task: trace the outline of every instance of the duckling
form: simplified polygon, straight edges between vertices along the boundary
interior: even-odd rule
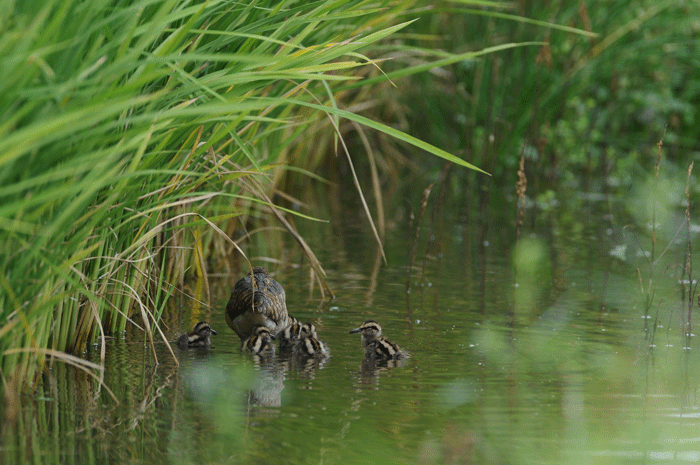
[[[255,327],[262,325],[267,327],[272,335],[276,335],[297,320],[289,316],[286,305],[286,295],[283,286],[272,278],[264,267],[254,267],[251,274],[246,275],[235,284],[226,307],[225,318],[228,325],[238,335],[240,339],[244,340],[251,336]]]
[[[300,341],[294,346],[294,352],[296,356],[324,358],[328,357],[330,354],[327,344],[320,340],[315,336],[309,335],[300,338]]]
[[[367,320],[361,326],[350,331],[350,334],[361,332],[362,338],[362,343],[366,358],[379,359],[385,359],[400,358],[406,355],[402,352],[398,345],[390,341],[382,336],[382,328],[375,320]]]
[[[201,321],[195,324],[192,332],[184,334],[177,339],[177,344],[181,349],[185,349],[195,347],[203,347],[211,345],[210,339],[210,335],[215,335],[218,333],[211,328],[207,322]]]
[[[300,323],[293,317],[291,317],[295,322],[291,325],[285,328],[280,334],[280,350],[291,350],[302,338],[309,337],[317,338],[317,334],[315,326],[310,323]]]
[[[275,346],[271,342],[275,337],[266,326],[260,325],[253,330],[252,335],[243,341],[241,348],[244,351],[256,354],[274,354]]]

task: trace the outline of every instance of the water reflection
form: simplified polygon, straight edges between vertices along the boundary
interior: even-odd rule
[[[305,354],[296,354],[290,353],[286,354],[282,353],[278,362],[285,367],[285,371],[294,372],[295,376],[301,379],[315,379],[315,375],[317,370],[323,369],[330,359],[330,355],[323,354],[317,356]]]
[[[379,383],[379,378],[381,374],[398,367],[402,367],[406,365],[409,357],[403,357],[395,359],[380,359],[365,356],[362,360],[358,381],[359,385],[371,385],[378,389]]]
[[[250,405],[257,405],[267,407],[280,407],[282,403],[281,395],[284,388],[285,371],[285,366],[272,357],[268,354],[264,355],[252,355],[255,364],[257,376],[249,395],[248,401]]]

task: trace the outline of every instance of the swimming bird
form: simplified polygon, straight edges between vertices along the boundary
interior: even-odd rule
[[[261,325],[267,327],[272,335],[276,335],[297,320],[288,315],[286,304],[286,295],[283,286],[272,278],[264,267],[254,267],[252,275],[248,274],[235,283],[229,300],[226,307],[225,318],[228,325],[243,340],[249,337],[252,333],[254,328]]]
[[[208,323],[204,321],[201,321],[195,324],[192,332],[184,334],[177,339],[177,344],[181,349],[185,349],[195,347],[203,347],[211,345],[210,339],[210,335],[217,335],[216,331],[212,329]]]
[[[280,344],[280,350],[290,350],[304,338],[307,337],[312,337],[317,338],[317,334],[315,326],[310,323],[299,323],[294,317],[290,317],[294,320],[294,323],[287,327],[279,334]]]
[[[382,328],[375,320],[367,320],[361,326],[350,331],[350,334],[357,333],[361,333],[362,337],[362,343],[366,358],[377,359],[388,359],[405,357],[405,353],[401,350],[397,344],[385,338],[382,334]]]
[[[316,336],[303,336],[294,347],[294,355],[298,357],[310,357],[325,358],[329,356],[330,352],[327,345],[322,341],[320,341]]]
[[[242,342],[241,348],[243,351],[258,355],[267,354],[273,354],[275,350],[275,347],[272,341],[275,337],[266,326],[260,325],[255,327],[252,334]]]

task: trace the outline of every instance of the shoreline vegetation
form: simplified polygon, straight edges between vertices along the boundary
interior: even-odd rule
[[[3,243],[5,247],[0,272],[1,295],[0,346],[4,392],[31,384],[34,376],[56,361],[74,364],[99,375],[102,368],[74,356],[107,334],[123,332],[129,323],[141,328],[151,342],[164,336],[158,326],[166,301],[190,276],[196,279],[194,300],[207,303],[207,259],[213,255],[242,260],[240,267],[247,267],[245,253],[237,241],[252,224],[280,223],[304,251],[322,293],[329,295],[322,266],[285,216],[312,218],[274,205],[275,181],[287,167],[289,153],[303,144],[304,133],[318,121],[327,117],[336,129],[342,119],[365,125],[468,168],[478,168],[438,148],[346,109],[356,103],[352,92],[345,92],[339,101],[335,88],[366,77],[367,72],[381,75],[381,62],[369,58],[373,47],[408,24],[404,15],[418,2],[374,2],[210,1],[141,0],[133,2],[105,1],[8,2],[0,9],[2,58],[0,104],[0,189]]]

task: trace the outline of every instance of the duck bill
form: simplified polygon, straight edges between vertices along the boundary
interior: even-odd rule
[[[351,334],[357,333],[361,331],[361,328],[356,328],[354,329],[353,329],[348,333]]]

